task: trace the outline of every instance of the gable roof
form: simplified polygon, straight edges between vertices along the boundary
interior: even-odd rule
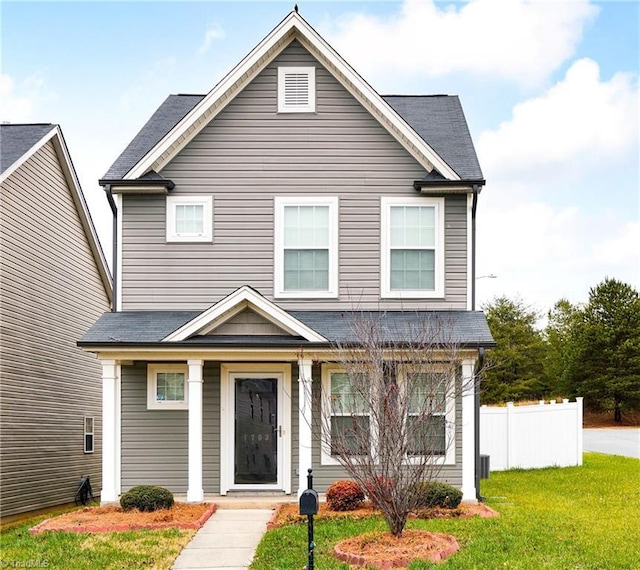
[[[472,141],[463,110],[458,97],[449,95],[390,95],[382,95],[384,99],[456,172],[462,180],[482,180],[483,176]],[[185,94],[176,94],[168,97],[154,113],[105,174],[103,180],[119,180],[169,133],[207,95]],[[434,170],[428,176],[442,180],[446,179]]]
[[[333,310],[288,311],[288,315],[324,338],[324,342],[315,342],[301,336],[219,336],[195,335],[183,340],[167,341],[168,336],[198,318],[202,313],[198,311],[132,311],[104,313],[78,343],[79,346],[108,348],[146,346],[168,348],[173,346],[192,347],[222,347],[235,346],[247,348],[264,347],[291,347],[318,346],[329,347],[339,344],[357,343],[358,339],[353,326],[354,319],[363,318],[380,323],[383,340],[389,342],[407,342],[414,338],[416,331],[424,330],[425,326],[443,331],[443,343],[456,342],[461,348],[494,347],[495,343],[491,335],[484,313],[477,311],[371,311],[360,313]]]
[[[160,107],[104,176],[102,183],[137,179],[151,170],[158,172],[187,144],[255,77],[294,40],[299,41],[380,123],[429,172],[436,170],[447,180],[456,181],[464,178],[430,144],[426,139],[337,54],[329,44],[296,12],[293,11],[205,96],[170,96]],[[457,127],[467,123],[463,120],[448,123]],[[482,178],[479,168],[474,173],[474,179]],[[468,166],[473,160],[466,159],[460,162]],[[436,125],[445,126],[445,121],[436,121]],[[464,144],[465,153],[470,149]]]
[[[60,165],[68,185],[89,245],[94,258],[108,298],[111,303],[113,292],[112,278],[93,222],[64,138],[59,125],[51,124],[1,124],[0,129],[0,183],[4,182],[14,172],[50,140],[56,153]]]
[[[196,335],[204,335],[242,311],[248,307],[266,319],[293,336],[301,337],[305,340],[311,342],[326,342],[325,338],[318,334],[273,303],[268,300],[254,289],[246,285],[241,287],[211,307],[187,322],[182,326],[164,338],[162,342],[184,341]]]

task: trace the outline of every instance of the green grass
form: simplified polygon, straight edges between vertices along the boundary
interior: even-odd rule
[[[455,535],[462,548],[458,553],[439,565],[417,561],[411,564],[410,569],[511,569],[606,570],[611,569],[640,570],[640,460],[597,454],[585,454],[583,467],[533,470],[517,470],[491,474],[490,479],[482,482],[482,492],[487,498],[487,504],[502,514],[495,519],[444,519],[410,522],[407,528],[420,528]],[[268,532],[260,543],[251,570],[301,569],[306,562],[307,525],[286,526]],[[349,566],[336,560],[332,555],[333,546],[341,539],[372,530],[385,529],[384,524],[378,517],[359,521],[341,520],[317,520],[315,526],[315,567],[324,570],[340,569],[347,570]]]
[[[72,570],[91,570],[142,569],[169,570],[177,556],[196,531],[175,529],[159,530],[148,530],[94,534],[83,533],[47,532],[37,536],[29,534],[28,529],[52,515],[38,517],[7,525],[0,531],[0,568],[40,568]]]

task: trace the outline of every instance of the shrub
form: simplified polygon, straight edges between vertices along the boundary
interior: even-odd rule
[[[348,480],[340,480],[331,484],[327,490],[326,494],[326,498],[329,510],[336,511],[349,511],[357,509],[365,498],[364,494],[361,488],[356,482]]]
[[[365,482],[365,488],[367,497],[374,507],[375,508],[380,510],[383,502],[388,504],[389,497],[391,497],[393,493],[393,480],[381,476],[377,476],[377,481],[372,480]]]
[[[462,492],[456,488],[445,483],[433,481],[427,481],[416,484],[412,492],[415,494],[417,508],[443,508],[454,509],[458,507],[462,499]]]
[[[173,494],[169,490],[162,487],[149,485],[142,485],[134,487],[123,494],[120,499],[120,505],[125,511],[135,509],[145,512],[149,512],[166,508],[171,508],[174,502]]]

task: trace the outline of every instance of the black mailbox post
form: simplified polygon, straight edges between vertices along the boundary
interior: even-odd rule
[[[311,487],[313,486],[312,469],[308,469],[308,487],[301,495],[299,501],[299,511],[301,515],[306,515],[308,519],[308,563],[305,570],[314,570],[314,551],[315,545],[314,540],[313,521],[313,517],[318,511],[318,497],[317,492]]]

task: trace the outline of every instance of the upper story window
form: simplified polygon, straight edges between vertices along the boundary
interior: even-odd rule
[[[188,405],[187,372],[187,365],[183,364],[149,364],[147,371],[147,409],[187,409]]]
[[[278,67],[278,112],[283,113],[308,112],[315,112],[315,67]]]
[[[166,201],[166,241],[171,242],[211,242],[213,233],[212,196],[167,196]]]
[[[274,280],[275,296],[280,297],[302,298],[336,297],[338,286],[338,199],[334,197],[283,197],[275,199],[275,225]]]
[[[383,197],[381,203],[381,247],[381,296],[388,298],[435,298],[444,296],[444,198],[409,198]]]

